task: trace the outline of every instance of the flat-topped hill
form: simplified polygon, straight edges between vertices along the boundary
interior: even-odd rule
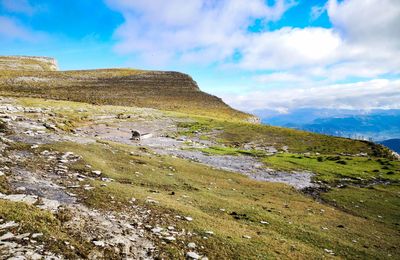
[[[45,69],[40,70],[39,67],[45,68],[46,61],[55,61],[48,58],[26,57],[0,57],[0,84],[0,91],[1,95],[36,97],[84,102],[95,104],[120,105],[129,106],[149,107],[158,109],[191,113],[200,115],[249,120],[256,121],[254,116],[232,109],[219,98],[201,91],[196,82],[189,76],[180,72],[152,71],[129,69],[111,69],[64,71],[54,71],[50,65]],[[37,62],[30,66],[24,65],[33,62]]]
[[[42,71],[54,71],[58,70],[58,68],[56,60],[52,58],[46,57],[23,56],[0,56],[0,70],[19,70]]]

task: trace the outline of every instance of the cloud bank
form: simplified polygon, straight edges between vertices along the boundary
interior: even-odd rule
[[[120,53],[135,55],[151,63],[213,64],[225,68],[234,68],[244,71],[257,73],[249,82],[258,91],[251,91],[240,96],[225,96],[226,101],[236,107],[248,110],[259,108],[277,108],[299,106],[366,107],[398,107],[399,80],[373,80],[390,76],[398,79],[400,72],[400,2],[396,0],[328,0],[325,4],[312,7],[310,11],[310,20],[317,20],[325,11],[331,23],[331,28],[313,27],[296,28],[288,26],[268,31],[268,22],[279,20],[287,10],[296,6],[296,2],[279,0],[269,7],[264,0],[229,0],[214,1],[198,0],[188,1],[178,0],[164,1],[160,0],[150,1],[106,0],[109,6],[123,14],[125,21],[115,32],[117,43],[115,50]],[[263,30],[249,30],[255,23],[260,24]],[[270,90],[270,85],[286,87],[284,89]]]
[[[248,103],[252,104],[251,108],[254,110],[259,109],[264,109],[275,110],[280,112],[284,112],[290,110],[302,108],[318,108],[341,109],[353,109],[357,110],[362,109],[368,110],[373,109],[400,109],[400,80],[375,79],[374,80],[345,84],[335,84],[323,86],[307,88],[282,89],[266,91],[259,91],[253,92],[243,95],[225,95],[224,99],[234,106],[240,109],[249,111]]]

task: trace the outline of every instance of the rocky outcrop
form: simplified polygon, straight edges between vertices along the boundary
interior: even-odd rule
[[[17,70],[40,71],[54,71],[58,70],[58,66],[56,60],[52,58],[46,57],[23,56],[0,56],[0,70]]]
[[[0,74],[0,91],[12,96],[22,96],[75,101],[103,105],[116,105],[146,107],[209,116],[243,120],[255,123],[257,122],[253,116],[233,109],[226,104],[219,98],[201,91],[196,83],[189,75],[177,72],[167,71],[151,71],[127,69],[113,69],[70,71],[54,71],[55,63],[54,59],[31,57],[3,57],[0,61],[3,68],[10,68],[7,72]],[[45,63],[48,69],[45,69]]]

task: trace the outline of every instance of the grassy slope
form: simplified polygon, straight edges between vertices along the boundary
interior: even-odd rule
[[[72,151],[83,156],[84,161],[74,167],[77,170],[83,169],[86,162],[116,181],[106,187],[100,187],[100,183],[94,182],[97,189],[87,194],[88,198],[87,203],[92,206],[102,208],[116,208],[114,204],[107,203],[111,196],[122,205],[126,205],[132,197],[138,198],[138,203],[144,203],[148,196],[160,202],[152,207],[154,213],[169,219],[167,223],[176,222],[177,227],[188,229],[200,234],[185,242],[194,241],[206,249],[198,251],[206,254],[211,258],[264,259],[270,257],[300,258],[305,255],[314,258],[320,258],[326,255],[325,248],[333,250],[337,255],[347,258],[384,258],[389,254],[394,255],[396,250],[392,247],[398,239],[397,232],[379,221],[366,219],[342,212],[330,206],[321,204],[282,184],[257,182],[240,175],[212,169],[202,165],[168,157],[152,155],[151,151],[144,154],[132,147],[108,142],[90,145],[82,145],[67,143],[52,146],[53,150]],[[193,217],[193,222],[177,221],[174,215],[189,216]],[[170,248],[164,252],[169,257],[179,257],[179,251]],[[206,231],[213,231],[214,235],[207,240],[202,239]],[[237,220],[231,215],[232,211],[242,215]],[[270,225],[263,225],[259,221],[268,221]],[[245,235],[252,236],[251,240],[242,237]],[[364,226],[369,226],[369,232],[365,232]]]
[[[309,156],[290,154],[278,154],[278,155],[267,157],[264,160],[267,166],[283,170],[294,170],[301,169],[310,171],[318,174],[317,179],[328,183],[340,181],[343,178],[350,178],[354,182],[358,182],[362,180],[367,181],[379,180],[400,181],[400,161],[392,161],[380,158],[376,158],[336,156]]]
[[[198,132],[202,132],[208,138],[207,133],[211,132],[216,129],[220,131],[214,136],[219,143],[230,147],[241,148],[246,144],[252,143],[255,147],[259,146],[264,147],[272,146],[281,151],[286,146],[290,152],[303,153],[307,152],[325,154],[352,154],[367,153],[374,156],[383,157],[391,156],[389,150],[380,145],[369,142],[329,136],[291,129],[264,125],[260,125],[217,119],[213,119],[201,117],[192,117],[195,122],[186,123],[181,123],[180,126],[186,129],[180,133],[186,135],[194,135]]]
[[[61,71],[22,71],[0,70],[0,95],[27,97],[38,97],[63,100],[70,100],[95,104],[149,107],[166,110],[183,112],[214,117],[222,117],[230,120],[235,119],[244,120],[250,117],[248,114],[232,109],[219,98],[200,91],[194,81],[186,75],[172,72],[167,73],[129,69],[101,69],[103,70]],[[26,79],[33,76],[33,80]]]
[[[149,195],[161,203],[156,206],[152,206],[155,213],[169,219],[168,224],[175,222],[178,227],[189,229],[201,234],[208,230],[214,231],[215,235],[208,240],[195,237],[190,240],[206,248],[200,251],[212,257],[236,257],[245,259],[287,256],[293,258],[299,258],[306,255],[316,258],[326,255],[323,249],[331,249],[337,254],[347,258],[384,258],[389,254],[395,255],[395,242],[398,236],[393,227],[399,212],[397,206],[387,206],[397,203],[396,186],[388,186],[393,190],[388,201],[384,203],[376,199],[369,210],[361,213],[349,210],[346,205],[359,200],[361,188],[335,189],[323,195],[324,200],[343,208],[345,213],[330,206],[318,203],[287,186],[280,184],[255,182],[239,175],[211,169],[207,167],[168,157],[155,156],[150,152],[143,154],[132,147],[110,143],[91,145],[67,144],[55,145],[51,148],[64,151],[72,151],[83,156],[85,161],[75,166],[78,171],[83,169],[85,164],[89,163],[117,181],[105,187],[100,187],[100,183],[92,183],[99,188],[89,194],[86,203],[94,207],[121,210],[118,205],[125,205],[133,196],[142,204]],[[216,119],[190,116],[194,123],[181,122],[183,129],[181,134],[194,135],[199,131],[203,135],[210,138],[216,138],[223,144],[232,146],[211,148],[206,151],[212,153],[240,155],[244,152],[240,147],[245,143],[257,141],[265,145],[289,145],[290,149],[300,152],[308,152],[310,143],[314,148],[310,151],[317,151],[333,153],[355,153],[371,151],[371,144],[363,142],[312,134],[298,131],[267,126],[258,126]],[[365,157],[341,156],[340,160],[346,161],[346,165],[327,158],[335,155],[313,155],[281,154],[264,159],[269,166],[285,170],[306,169],[317,173],[317,178],[331,183],[342,177],[361,177],[365,179],[382,176],[394,180],[400,175],[395,171],[398,163],[376,158],[370,161]],[[59,118],[75,124],[85,124],[85,117],[95,113],[139,113],[133,108],[107,106],[101,107],[72,102],[31,99],[21,99],[24,105],[49,107],[56,110]],[[173,215],[193,216],[194,222],[176,221]],[[169,247],[163,248],[167,256],[179,256],[179,250]],[[167,113],[162,116],[172,116],[187,120],[187,115],[175,113]],[[229,214],[234,211],[247,216],[236,220]],[[380,194],[373,189],[368,189],[370,196],[380,198]],[[114,197],[120,204],[109,204],[110,196]],[[386,218],[382,220],[375,215],[378,210]],[[370,226],[371,232],[364,232],[364,226]],[[266,226],[259,223],[261,220],[270,222]],[[242,238],[243,234],[251,236],[250,240]],[[251,153],[256,156],[265,156],[261,153]],[[216,136],[209,134],[218,129]],[[77,113],[82,107],[86,112]],[[396,175],[386,173],[394,170]],[[378,202],[384,206],[376,207]],[[381,169],[387,165],[390,169]],[[345,228],[336,227],[342,224]],[[225,208],[225,213],[219,210]]]
[[[151,152],[143,153],[132,147],[110,143],[87,145],[65,143],[53,145],[52,149],[71,151],[83,156],[84,161],[74,166],[79,172],[87,162],[117,181],[105,187],[100,187],[100,183],[93,182],[98,188],[86,194],[86,203],[94,207],[121,210],[132,197],[138,198],[139,203],[143,203],[149,195],[161,203],[157,205],[146,205],[153,208],[154,213],[169,219],[168,224],[175,222],[178,227],[188,229],[202,235],[209,229],[216,233],[207,240],[196,236],[186,242],[194,241],[206,248],[198,250],[212,258],[228,258],[251,259],[273,257],[301,258],[307,255],[312,258],[321,258],[328,255],[323,249],[332,249],[336,254],[346,258],[386,258],[389,254],[396,256],[399,233],[396,229],[398,222],[398,186],[376,186],[372,189],[351,187],[342,189],[335,189],[323,195],[323,199],[338,206],[342,211],[329,205],[321,204],[283,184],[257,182],[240,175],[225,172],[175,158],[154,156]],[[286,169],[306,169],[314,171],[319,179],[331,182],[340,177],[361,177],[367,179],[381,175],[393,180],[398,177],[397,162],[375,158],[371,161],[362,157],[341,158],[347,164],[341,164],[327,159],[331,154],[367,152],[378,155],[388,155],[381,147],[368,143],[267,126],[259,126],[209,117],[196,117],[190,114],[191,123],[181,123],[185,128],[181,134],[196,135],[198,130],[203,137],[212,138],[229,147],[217,151],[233,153],[240,152],[244,144],[250,142],[263,146],[273,145],[279,148],[286,145],[294,152],[321,152],[320,156],[312,155],[298,159],[299,155],[283,154],[265,159],[269,166]],[[39,99],[21,99],[22,104],[40,107],[46,106],[57,110],[55,121],[67,123],[72,127],[87,123],[87,117],[94,113],[139,113],[133,108],[107,106],[103,107],[67,101],[46,101]],[[163,248],[166,256],[180,257],[179,244]],[[194,217],[194,222],[176,221],[175,214]],[[187,121],[188,115],[176,113],[162,113],[163,116],[174,116]],[[354,201],[368,201],[362,211],[354,207]],[[114,196],[119,203],[110,205],[110,196]],[[232,212],[243,214],[237,220],[232,216]],[[270,225],[259,224],[261,220],[268,221]],[[244,239],[242,235],[249,235],[253,239]],[[382,169],[385,165],[391,169]],[[220,208],[227,209],[223,213]],[[322,162],[317,161],[322,156]],[[394,171],[394,175],[387,172]]]

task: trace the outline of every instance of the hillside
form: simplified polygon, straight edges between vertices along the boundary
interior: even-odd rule
[[[400,163],[388,148],[374,143],[246,122],[248,115],[231,109],[217,98],[201,92],[190,76],[175,72],[161,72],[121,69],[81,71],[6,70],[1,70],[0,119],[0,259],[18,258],[22,252],[27,258],[78,259],[281,259],[380,259],[399,258],[400,206]],[[132,139],[132,130],[141,133],[140,140]]]
[[[150,71],[127,69],[113,69],[70,71],[55,71],[54,60],[49,58],[0,56],[0,91],[2,95],[34,97],[77,101],[98,104],[133,106],[146,107],[211,116],[220,116],[233,119],[256,121],[255,117],[230,108],[219,98],[208,94],[201,91],[194,80],[188,75],[176,72]]]

